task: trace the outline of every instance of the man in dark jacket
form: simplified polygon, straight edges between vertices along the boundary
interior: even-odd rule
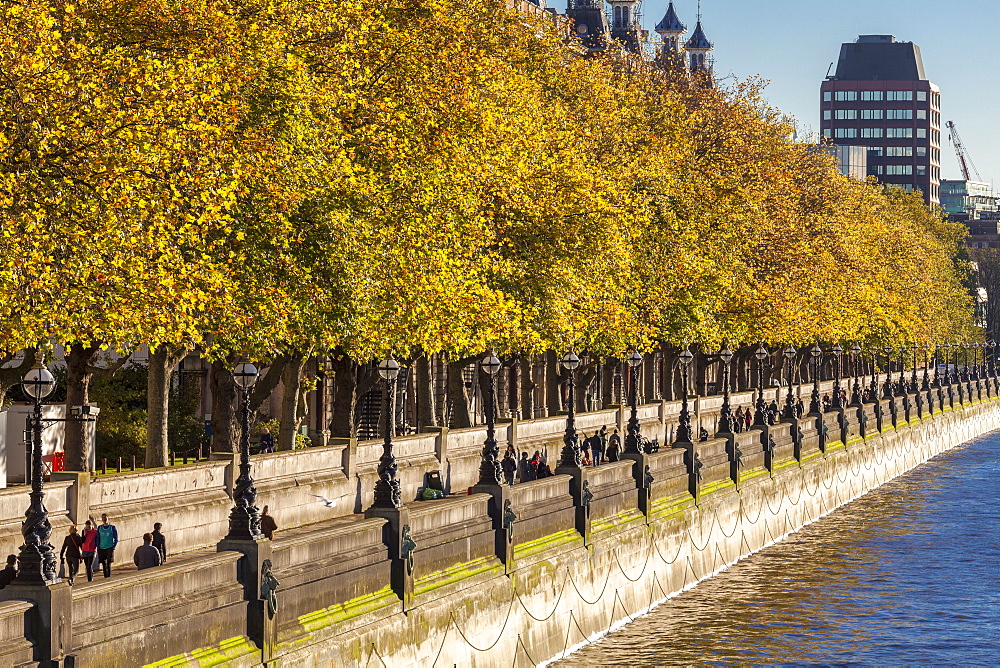
[[[17,573],[16,566],[16,555],[8,555],[6,563],[6,567],[2,570],[0,570],[0,590],[11,583],[15,578]]]
[[[153,534],[145,532],[142,536],[142,543],[139,547],[135,548],[135,555],[131,558],[135,563],[135,567],[141,571],[142,569],[160,565],[164,562],[160,557],[160,551],[153,547]]]
[[[161,558],[161,562],[165,563],[167,559],[167,551],[165,545],[165,536],[161,533],[162,523],[154,523],[152,534],[152,545],[160,552]]]
[[[143,536],[143,546],[138,546],[134,554],[134,562],[138,570],[159,566],[162,562],[159,550],[152,545],[153,535],[146,532]]]

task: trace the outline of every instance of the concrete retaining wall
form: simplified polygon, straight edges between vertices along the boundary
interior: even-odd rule
[[[397,613],[349,634],[318,638],[315,644],[282,657],[283,664],[363,666],[372,661],[392,666],[532,666],[557,658],[623,624],[655,604],[744,557],[948,449],[1000,426],[1000,402],[992,399],[913,420],[913,424],[845,444],[837,440],[828,451],[742,481],[738,489],[732,485],[681,502],[654,514],[648,522],[630,523],[584,547],[580,539],[559,541],[551,534],[553,547],[519,562],[509,576],[498,575],[478,584],[474,591],[464,590],[419,605],[405,614]]]

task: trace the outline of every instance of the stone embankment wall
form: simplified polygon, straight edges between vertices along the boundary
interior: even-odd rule
[[[556,476],[511,487],[472,487],[471,492],[434,501],[411,502],[396,512],[357,514],[370,503],[378,443],[353,443],[253,458],[258,489],[287,528],[268,544],[268,567],[279,584],[272,608],[260,586],[261,564],[220,541],[225,533],[233,471],[231,461],[209,462],[169,471],[55,482],[48,488],[57,530],[83,511],[112,513],[127,541],[153,521],[163,521],[188,552],[174,556],[165,568],[125,572],[112,579],[73,587],[70,607],[58,619],[71,630],[65,653],[76,657],[76,665],[248,665],[529,666],[555,658],[633,618],[653,605],[939,453],[1000,426],[996,380],[984,380],[843,409],[675,447],[594,468],[558,468]],[[405,499],[414,499],[427,470],[441,469],[453,490],[464,490],[476,483],[483,430],[471,429],[400,439]],[[41,608],[28,602],[0,601],[0,665],[17,665],[42,658],[30,639]],[[565,420],[557,417],[504,425],[500,436],[529,451],[546,447],[554,465]],[[664,442],[677,418],[674,404],[641,406],[643,433]],[[625,415],[618,409],[578,416],[581,431],[621,424]],[[700,399],[698,420],[714,433],[719,401]],[[0,517],[9,517],[16,503],[0,495]],[[312,493],[339,500],[334,510],[322,505]],[[14,522],[0,519],[0,533]]]

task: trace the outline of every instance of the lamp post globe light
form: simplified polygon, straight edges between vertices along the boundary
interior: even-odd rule
[[[228,539],[262,539],[260,512],[256,505],[257,493],[251,473],[250,454],[250,441],[249,437],[250,423],[249,391],[257,381],[260,372],[253,363],[245,362],[238,365],[233,372],[233,379],[242,400],[241,421],[241,431],[239,445],[240,462],[239,467],[240,472],[234,486],[234,505],[230,513]]]
[[[49,542],[52,532],[47,510],[44,505],[42,453],[42,431],[44,427],[42,415],[43,400],[51,394],[56,384],[55,379],[40,359],[24,376],[21,383],[24,393],[32,399],[33,411],[29,419],[31,438],[30,458],[26,463],[30,468],[30,482],[29,505],[20,529],[25,543],[19,548],[18,571],[15,582],[27,584],[54,584],[59,582],[55,549]]]
[[[719,432],[730,434],[734,432],[735,425],[730,400],[730,365],[733,358],[734,354],[725,344],[719,354],[720,358],[723,363],[722,374],[723,403],[720,410],[719,427]]]
[[[859,371],[861,355],[862,350],[859,344],[855,342],[850,349],[852,357],[853,375],[853,381],[851,401],[851,405],[860,406],[863,402],[860,379],[859,378]]]
[[[496,377],[502,365],[501,361],[496,356],[492,349],[480,363],[481,370],[487,374],[488,378],[485,406],[485,414],[487,430],[482,455],[482,460],[480,468],[479,485],[500,485],[504,481],[499,459],[499,445],[496,438],[495,423],[495,413]]]
[[[568,399],[569,403],[567,415],[566,428],[564,436],[564,445],[561,455],[561,461],[560,466],[580,467],[582,460],[578,436],[575,426],[575,373],[581,363],[580,358],[572,350],[563,356],[560,362],[563,367],[568,373]]]
[[[792,363],[797,353],[796,348],[789,346],[782,352],[786,359],[787,379],[788,392],[786,398],[786,405],[784,411],[784,418],[791,420],[795,418],[796,410],[796,401],[793,392],[793,376]]]
[[[397,477],[398,467],[393,448],[393,440],[395,424],[395,405],[396,383],[400,368],[397,361],[389,354],[377,367],[379,375],[385,382],[386,386],[383,405],[383,409],[385,416],[383,450],[377,470],[378,478],[375,485],[373,507],[378,508],[400,508],[402,504],[400,483]]]
[[[819,385],[819,378],[820,364],[823,352],[817,342],[810,351],[813,380],[813,385],[809,413],[820,414],[823,412],[821,401]]]
[[[754,356],[757,362],[757,388],[756,409],[754,419],[754,426],[763,426],[767,425],[767,408],[763,394],[763,390],[764,360],[768,357],[769,353],[762,343],[754,353]]]
[[[678,361],[681,366],[682,376],[682,400],[675,443],[682,444],[692,443],[694,439],[688,402],[689,390],[689,369],[694,357],[689,349],[685,348],[678,357]]]
[[[640,437],[640,425],[637,412],[639,371],[643,361],[643,356],[634,348],[627,360],[629,366],[631,391],[630,400],[630,416],[627,426],[624,453],[639,454],[644,452]]]

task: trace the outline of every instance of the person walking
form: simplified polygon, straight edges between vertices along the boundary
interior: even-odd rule
[[[152,545],[160,552],[161,558],[161,562],[165,563],[167,559],[167,550],[165,544],[165,538],[161,531],[162,524],[158,522],[154,524],[152,534]]]
[[[6,567],[0,571],[0,590],[1,590],[15,580],[17,574],[16,565],[17,556],[13,555],[8,555],[6,562]]]
[[[604,463],[604,456],[607,445],[607,438],[605,434],[605,428],[603,427],[592,439],[592,446],[594,466],[599,466]]]
[[[81,535],[82,541],[81,552],[87,578],[88,581],[93,581],[94,567],[97,551],[97,542],[98,536],[97,531],[94,527],[92,521],[88,519]]]
[[[620,460],[621,446],[621,438],[619,434],[619,430],[616,427],[608,440],[608,447],[606,452],[608,461],[611,462],[616,462]]]
[[[60,553],[60,560],[65,564],[68,583],[72,586],[82,558],[82,551],[83,539],[78,533],[76,525],[71,525],[65,538]]]
[[[521,453],[521,459],[519,460],[518,471],[518,478],[521,483],[527,482],[536,479],[531,474],[530,463],[528,459],[528,454],[526,451]]]
[[[136,548],[133,559],[138,570],[142,570],[161,565],[162,561],[160,551],[152,545],[153,537],[151,533],[145,533],[143,536],[143,545]]]
[[[261,531],[268,539],[273,540],[274,532],[277,531],[278,527],[274,518],[268,513],[269,507],[265,505],[261,513]]]
[[[102,514],[101,519],[101,524],[97,529],[97,548],[99,564],[102,566],[104,577],[107,578],[111,576],[111,565],[114,559],[114,551],[119,541],[118,534],[116,527],[109,523],[107,514]]]
[[[267,427],[263,427],[261,433],[259,443],[259,453],[274,453],[274,438]]]
[[[508,485],[513,486],[517,468],[517,462],[511,451],[508,449],[501,463],[501,467],[504,475],[505,483]]]

